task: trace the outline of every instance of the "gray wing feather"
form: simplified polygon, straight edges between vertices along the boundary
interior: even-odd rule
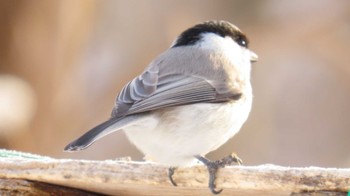
[[[215,102],[226,101],[234,97],[240,96],[240,94],[236,92],[228,92],[228,95],[220,95],[214,86],[223,86],[219,81],[212,81],[193,75],[186,75],[177,73],[173,73],[160,75],[158,70],[158,66],[153,66],[152,69],[147,69],[144,73],[127,84],[120,93],[117,98],[116,105],[112,112],[112,117],[117,117],[159,109],[166,107],[184,105],[201,102]]]
[[[157,86],[158,82],[158,67],[152,67],[148,69],[142,74],[131,81],[125,86],[124,87],[119,94],[116,101],[116,105],[113,110],[112,113],[112,117],[119,117],[125,115],[133,104],[146,98],[156,91]]]
[[[215,89],[206,81],[201,79],[195,78],[184,78],[181,80],[177,80],[175,86],[174,83],[170,83],[167,85],[160,86],[157,90],[152,96],[148,97],[141,101],[135,102],[129,110],[128,114],[143,112],[172,106],[183,105],[200,102],[207,102],[210,100],[215,100],[216,96]]]
[[[147,69],[143,74],[134,79],[125,86],[119,96],[117,101],[127,103],[132,103],[138,100],[140,100],[152,94],[156,89],[158,81],[158,71],[157,66],[153,68]]]

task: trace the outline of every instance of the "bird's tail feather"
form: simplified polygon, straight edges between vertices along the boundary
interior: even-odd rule
[[[92,144],[97,140],[113,132],[121,129],[132,122],[138,119],[136,115],[135,116],[131,116],[115,118],[112,118],[98,125],[90,130],[80,137],[69,144],[63,150],[68,152],[82,150],[88,147]]]

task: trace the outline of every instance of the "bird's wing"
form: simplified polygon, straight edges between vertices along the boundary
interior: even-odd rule
[[[112,112],[112,117],[118,117],[150,111],[167,107],[184,105],[202,102],[210,103],[217,102],[222,102],[232,100],[238,100],[241,96],[241,91],[231,87],[225,79],[221,77],[215,77],[205,78],[204,76],[197,73],[187,73],[172,71],[166,71],[159,69],[165,66],[159,64],[166,63],[163,61],[156,62],[152,64],[139,76],[135,78],[123,88],[117,98],[115,107]],[[178,66],[176,65],[165,65],[168,66]]]

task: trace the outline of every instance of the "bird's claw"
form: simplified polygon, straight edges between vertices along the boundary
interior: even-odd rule
[[[207,166],[209,174],[209,181],[208,186],[212,193],[215,194],[219,194],[221,193],[223,189],[217,190],[216,189],[216,185],[215,183],[217,170],[220,168],[222,168],[228,165],[232,165],[234,163],[238,163],[236,164],[240,165],[242,164],[242,160],[235,154],[233,153],[228,156],[223,158],[223,159],[215,161],[211,161],[202,156],[198,155],[194,157],[196,158],[205,165]]]
[[[177,186],[176,182],[173,180],[174,171],[176,170],[176,167],[169,167],[168,170],[168,175],[169,179],[173,186]]]

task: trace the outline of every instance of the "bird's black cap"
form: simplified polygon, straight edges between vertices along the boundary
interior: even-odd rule
[[[180,35],[175,42],[172,47],[176,47],[183,46],[193,45],[198,41],[201,39],[201,35],[204,33],[214,33],[222,37],[230,36],[237,44],[247,48],[248,46],[248,42],[249,42],[247,38],[237,27],[226,21],[208,21],[194,26],[181,33]]]

